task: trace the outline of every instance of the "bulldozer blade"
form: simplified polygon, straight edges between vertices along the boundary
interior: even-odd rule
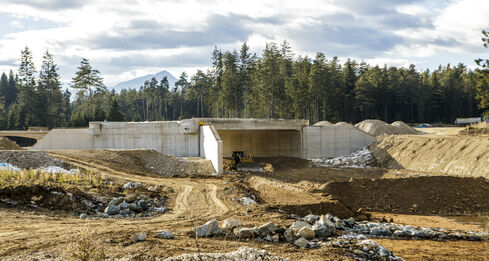
[[[264,172],[264,168],[259,164],[251,163],[241,163],[237,165],[237,171],[244,172]]]

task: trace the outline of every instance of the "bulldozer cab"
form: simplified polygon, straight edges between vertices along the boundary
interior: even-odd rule
[[[232,153],[232,157],[234,161],[235,165],[241,163],[248,163],[253,162],[253,160],[250,154],[248,154],[243,151],[235,151]]]

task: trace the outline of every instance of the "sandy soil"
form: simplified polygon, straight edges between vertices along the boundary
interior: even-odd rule
[[[270,174],[231,174],[215,176],[172,178],[143,173],[137,167],[130,164],[121,165],[112,161],[86,159],[83,154],[55,152],[49,154],[82,169],[96,169],[104,178],[119,184],[123,184],[129,181],[139,181],[146,185],[156,184],[171,188],[174,192],[169,200],[170,212],[156,217],[135,219],[95,219],[83,220],[72,214],[63,214],[42,210],[0,209],[0,259],[11,259],[33,260],[40,257],[63,257],[67,245],[77,236],[81,229],[87,226],[94,232],[94,239],[100,238],[107,254],[111,258],[128,257],[135,260],[162,258],[187,253],[210,252],[227,252],[235,250],[241,246],[247,246],[266,250],[277,255],[294,260],[350,260],[336,251],[325,248],[315,249],[299,249],[286,243],[262,243],[255,241],[247,241],[227,240],[220,238],[197,239],[187,236],[187,231],[212,219],[218,219],[221,225],[225,218],[236,218],[248,225],[260,225],[270,221],[282,227],[293,222],[289,214],[294,213],[302,215],[310,213],[319,214],[329,212],[335,215],[357,215],[356,209],[352,209],[346,206],[339,200],[323,194],[320,188],[328,182],[344,182],[363,178],[374,179],[391,177],[396,175],[381,169],[358,170],[352,169],[309,168],[306,161],[287,159],[259,159],[259,161],[273,163],[277,171]],[[421,260],[425,259],[440,260],[446,259],[459,260],[476,259],[483,260],[486,256],[484,243],[459,241],[452,242],[391,240],[375,240],[408,260]],[[388,213],[372,213],[372,219],[377,220],[384,216],[402,224],[444,227],[448,229],[480,230],[481,228],[473,224],[463,224],[452,219],[434,216],[405,215]],[[255,195],[259,204],[246,207],[234,200],[244,195]],[[175,240],[165,240],[156,238],[155,233],[160,230],[168,230],[175,234]],[[148,231],[148,240],[138,243],[132,243],[131,238],[136,232]]]

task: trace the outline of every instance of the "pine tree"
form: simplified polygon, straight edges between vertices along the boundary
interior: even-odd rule
[[[476,62],[479,67],[476,70],[477,80],[477,84],[476,88],[477,90],[477,94],[476,98],[479,100],[479,108],[485,110],[484,114],[489,116],[489,59],[477,59]],[[484,48],[489,48],[489,31],[483,30],[482,32],[483,36],[482,39]]]
[[[103,80],[101,76],[99,76],[100,72],[92,67],[87,59],[83,58],[77,71],[74,78],[72,80],[72,87],[78,91],[78,96],[85,97],[87,98],[88,115],[93,115],[93,107],[95,103],[93,96],[100,93],[106,91],[106,87],[103,84]]]
[[[115,98],[114,98],[111,103],[110,111],[109,112],[108,121],[124,121],[124,115],[123,115],[120,107],[119,104]]]
[[[46,126],[49,128],[56,126],[61,126],[65,120],[62,113],[63,109],[63,96],[61,89],[60,77],[58,74],[58,69],[51,54],[47,50],[43,57],[43,62],[38,83],[38,98],[43,101],[40,107],[41,114]]]
[[[25,50],[21,51],[20,65],[18,75],[18,80],[17,80],[19,91],[17,102],[20,108],[20,118],[18,119],[17,128],[21,129],[25,129],[29,126],[33,125],[39,122],[38,119],[39,111],[37,107],[40,103],[37,97],[35,76],[36,70],[33,61],[32,54],[29,48],[25,46]]]

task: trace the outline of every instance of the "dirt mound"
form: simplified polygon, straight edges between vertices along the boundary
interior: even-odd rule
[[[89,160],[101,165],[117,166],[120,170],[133,172],[141,175],[154,174],[161,176],[169,177],[189,175],[208,175],[214,173],[215,171],[210,161],[198,158],[178,158],[174,156],[164,155],[154,150],[82,150],[78,151],[62,151],[50,152],[56,156],[64,157],[68,156],[71,160],[76,159],[83,161]]]
[[[468,178],[441,176],[434,176],[432,177],[424,177],[389,179],[359,179],[348,182],[335,182],[327,183],[322,190],[351,209],[356,209],[361,208],[365,210],[410,214],[425,214],[450,215],[473,214],[489,211],[489,181],[484,178]]]
[[[4,137],[0,137],[0,150],[23,150],[21,146],[20,146],[15,142],[9,139]]]
[[[418,134],[419,132],[414,128],[401,121],[396,121],[390,124],[398,129],[398,134]]]
[[[426,173],[447,174],[461,176],[484,177],[489,178],[489,141],[487,138],[471,136],[388,136],[369,146],[370,150],[380,165],[386,168],[395,169],[404,169]]]
[[[400,135],[405,134],[417,134],[420,132],[401,121],[397,121],[389,124],[380,120],[368,119],[356,124],[355,127],[374,136]]]
[[[327,121],[320,121],[316,123],[312,126],[329,126],[333,125],[331,122]]]
[[[4,162],[9,163],[19,168],[24,168],[28,169],[33,168],[40,168],[44,167],[55,166],[64,167],[64,162],[45,153],[41,151],[0,151],[0,162]]]
[[[31,186],[25,186],[7,187],[0,189],[0,206],[7,207],[22,207],[35,209],[39,208],[49,210],[64,211],[78,214],[81,213],[87,213],[92,214],[103,209],[103,204],[88,194],[77,190],[66,191],[61,188],[51,188],[38,185],[33,185]]]
[[[489,134],[489,123],[481,122],[482,123],[474,124],[470,125],[465,128],[459,132],[459,134],[464,135],[485,135]]]

